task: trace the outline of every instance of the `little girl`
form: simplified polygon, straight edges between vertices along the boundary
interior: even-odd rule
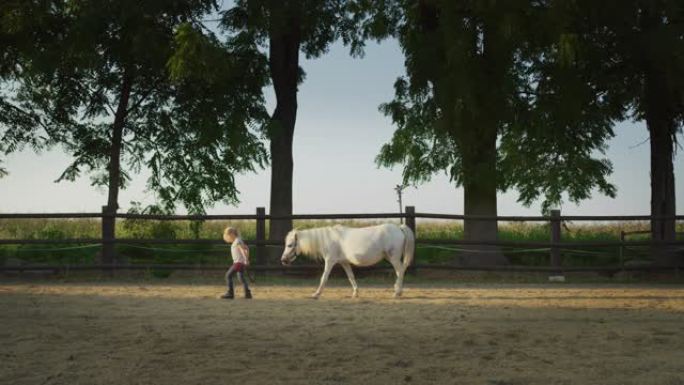
[[[249,289],[247,280],[244,276],[244,267],[249,265],[249,248],[241,238],[237,229],[232,227],[227,227],[224,232],[223,237],[224,241],[231,244],[231,252],[233,263],[226,273],[225,276],[228,287],[228,291],[220,297],[226,299],[234,299],[234,292],[233,277],[235,273],[237,273],[241,282],[243,283],[245,295],[245,298],[249,299],[252,298],[250,289]]]

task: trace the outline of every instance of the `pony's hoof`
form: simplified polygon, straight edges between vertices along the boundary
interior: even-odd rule
[[[320,298],[318,297],[321,295],[317,294],[314,294],[310,296],[310,299],[316,300]]]
[[[358,292],[357,294],[356,292],[352,294],[351,298],[354,299],[358,298]]]
[[[402,293],[394,293],[393,298],[400,298]]]

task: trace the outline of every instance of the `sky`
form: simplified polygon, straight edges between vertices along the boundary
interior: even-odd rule
[[[370,43],[363,58],[352,58],[341,44],[334,44],[328,53],[319,59],[307,60],[302,56],[301,64],[307,74],[305,82],[300,86],[297,122],[294,141],[294,213],[374,213],[399,211],[394,187],[401,182],[401,169],[397,167],[391,170],[376,167],[374,160],[381,146],[389,140],[394,130],[392,122],[378,111],[379,104],[392,100],[394,80],[403,74],[403,56],[396,41],[387,41],[380,44]],[[106,202],[106,189],[92,187],[87,175],[74,182],[53,183],[71,160],[67,155],[57,149],[37,155],[30,150],[11,155],[4,164],[11,174],[0,180],[0,212],[98,212]],[[615,126],[616,137],[610,141],[606,155],[613,163],[614,171],[609,180],[617,186],[617,196],[614,200],[596,193],[578,205],[566,203],[561,206],[563,213],[577,215],[627,215],[648,214],[650,202],[648,133],[643,123],[624,122]],[[418,212],[463,213],[463,193],[443,175],[436,175],[429,183],[405,189],[404,204],[415,206]],[[270,169],[257,173],[236,176],[241,203],[236,206],[218,204],[206,211],[213,214],[253,214],[257,205],[268,208],[270,188]],[[131,201],[154,204],[155,194],[145,190],[147,172],[136,176],[127,190],[121,192],[119,204],[122,212],[128,210]],[[536,215],[540,213],[540,203],[525,207],[518,203],[515,190],[499,194],[499,215]],[[675,161],[676,198],[680,203],[677,213],[684,213],[684,157],[680,149]],[[272,91],[268,89],[267,94],[271,111],[273,107]]]

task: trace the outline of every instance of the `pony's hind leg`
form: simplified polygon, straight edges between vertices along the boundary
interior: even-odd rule
[[[396,275],[396,281],[394,287],[394,297],[400,297],[402,293],[403,289],[403,281],[405,270],[405,268],[400,259],[400,257],[389,256],[387,259],[392,265],[395,271]]]
[[[320,284],[318,288],[315,293],[311,296],[313,299],[317,299],[321,294],[325,285],[326,284],[330,273],[334,265],[334,263],[329,262],[326,258],[325,263],[324,270],[320,280]]]
[[[341,265],[345,271],[348,278],[353,289],[352,298],[357,298],[358,296],[358,287],[356,282],[355,279],[353,271],[349,263],[342,263]]]

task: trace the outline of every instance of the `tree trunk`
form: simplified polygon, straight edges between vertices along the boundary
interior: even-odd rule
[[[288,131],[282,134],[272,135],[270,140],[271,168],[271,180],[270,215],[292,215],[293,159],[292,151],[294,122],[294,117],[291,123],[284,120],[278,120],[279,123],[291,126],[283,130]],[[286,219],[280,220],[271,220],[270,225],[269,238],[273,240],[284,240],[285,236],[292,228],[292,220]],[[277,109],[274,115],[274,121],[278,113]]]
[[[667,86],[662,74],[653,72],[646,76],[646,119],[650,141],[651,211],[651,216],[672,217],[676,215],[674,171],[673,167],[675,120],[668,98]],[[653,241],[673,241],[676,237],[675,220],[651,219],[651,233]],[[671,247],[654,247],[653,254],[656,264],[663,265],[674,265],[678,259],[676,254]]]
[[[297,91],[299,75],[299,58],[300,40],[299,25],[297,20],[291,20],[286,30],[271,30],[269,53],[269,65],[276,98],[276,107],[271,120],[269,130],[271,161],[271,182],[270,215],[292,215],[292,194],[293,160],[292,150],[297,108]],[[285,236],[292,228],[292,220],[270,220],[269,240],[283,240]]]
[[[499,106],[503,110],[507,102],[503,93],[495,87],[487,87],[482,90],[474,90],[472,96],[479,106],[478,113],[468,117],[470,130],[460,133],[459,148],[462,158],[464,197],[464,215],[497,216],[497,191],[499,176],[496,168],[497,158],[497,138],[498,128],[502,124],[494,115],[483,112]],[[475,40],[472,49],[475,54],[481,49],[481,77],[487,79],[493,84],[504,84],[512,52],[501,44],[501,38],[496,35],[497,28],[483,23],[481,27],[482,33],[480,48]],[[465,253],[465,263],[483,265],[506,265],[508,261],[498,246],[486,245],[471,246],[470,251]],[[498,224],[496,220],[465,220],[464,225],[464,239],[470,241],[496,241],[498,237]]]
[[[462,151],[464,178],[464,215],[497,216],[497,182],[496,159],[497,154],[496,141],[496,130],[491,128],[488,132],[480,131],[477,136],[471,136],[471,144],[466,151]],[[506,265],[508,261],[497,246],[478,245],[468,247],[461,257],[461,263],[468,265]],[[498,237],[498,225],[496,220],[464,220],[464,239],[470,241],[496,241]]]
[[[651,216],[670,217],[675,216],[675,190],[673,166],[673,153],[676,130],[675,120],[677,115],[676,107],[681,101],[676,90],[672,87],[667,74],[662,67],[663,58],[659,55],[651,54],[651,46],[644,46],[642,68],[644,76],[644,88],[643,101],[647,126],[649,133],[651,156],[650,170],[651,182]],[[663,28],[663,20],[659,2],[643,8],[640,23],[643,36],[658,36],[657,31]],[[651,219],[651,233],[653,241],[670,241],[675,239],[675,220],[663,220]],[[652,254],[657,265],[674,265],[677,261],[676,253],[669,247],[652,247]]]
[[[123,130],[125,125],[127,116],[129,99],[131,91],[132,82],[129,75],[126,72],[123,77],[122,85],[119,97],[119,101],[112,126],[112,142],[110,148],[108,171],[108,198],[105,212],[106,216],[103,219],[103,239],[112,241],[115,237],[115,215],[118,209],[118,197],[120,185],[121,171],[120,163],[121,159]],[[103,246],[102,258],[104,264],[112,264],[115,260],[115,253],[114,244],[110,242],[106,242]]]

